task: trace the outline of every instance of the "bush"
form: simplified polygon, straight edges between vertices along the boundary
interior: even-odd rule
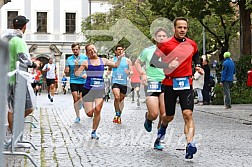
[[[237,82],[234,83],[230,91],[231,91],[231,98],[232,104],[248,104],[252,103],[252,87],[250,87],[246,86],[247,78],[247,71],[252,68],[252,64],[251,62],[252,58],[251,54],[250,56],[242,56],[236,63],[236,74]],[[223,105],[224,103],[223,91],[223,87],[218,84],[216,84],[214,88],[214,92],[212,104],[219,105]]]
[[[252,87],[246,87],[248,86],[240,87],[238,83],[234,83],[230,90],[231,94],[231,98],[232,104],[252,104]],[[223,87],[219,84],[216,84],[215,88],[214,86],[214,94],[212,100],[213,98],[212,104],[217,105],[223,105],[224,103],[223,91]]]
[[[241,85],[242,87],[246,86],[247,76],[247,71],[251,69],[252,67],[252,55],[248,56],[242,56],[236,63],[236,76],[238,85]]]
[[[214,94],[212,100],[212,104],[217,105],[223,105],[224,104],[223,99],[224,98],[223,95],[223,88],[219,83],[215,85],[214,90],[213,88]]]

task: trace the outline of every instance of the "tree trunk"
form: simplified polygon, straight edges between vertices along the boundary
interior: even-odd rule
[[[239,30],[243,31],[240,33],[241,43],[241,56],[244,55],[251,55],[251,20],[250,16],[251,12],[251,9],[246,9],[246,4],[245,6],[246,0],[240,0],[239,5],[240,15],[240,19],[241,29]]]

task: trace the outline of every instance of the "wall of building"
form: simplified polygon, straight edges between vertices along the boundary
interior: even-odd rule
[[[49,57],[53,58],[57,66],[57,72],[59,76],[59,82],[63,74],[64,69],[65,65],[65,58],[67,54],[72,54],[71,47],[72,42],[79,42],[81,43],[86,41],[84,36],[82,36],[81,31],[81,23],[89,14],[89,0],[24,0],[12,0],[12,1],[2,6],[0,10],[0,36],[7,28],[7,11],[18,11],[18,14],[26,16],[30,21],[27,25],[27,28],[25,33],[24,38],[27,42],[30,53],[33,57],[45,58],[45,60]],[[65,25],[65,18],[66,12],[76,13],[76,29],[75,33],[71,34],[66,34]],[[47,33],[37,33],[37,12],[47,12]]]

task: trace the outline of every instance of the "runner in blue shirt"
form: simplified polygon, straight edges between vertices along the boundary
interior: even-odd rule
[[[112,90],[114,97],[114,106],[116,115],[115,116],[113,120],[114,123],[121,124],[121,116],[124,105],[124,99],[126,95],[128,87],[127,86],[127,79],[128,75],[132,75],[133,74],[132,69],[132,61],[124,56],[125,55],[123,46],[119,45],[117,45],[115,49],[115,55],[113,61],[116,62],[118,58],[119,57],[123,56],[119,66],[117,68],[113,68],[112,71]]]
[[[75,76],[74,74],[75,62],[79,62],[79,67],[83,61],[87,60],[87,56],[82,54],[80,54],[80,44],[78,43],[73,43],[71,46],[73,54],[72,56],[68,57],[68,58],[66,62],[65,71],[64,69],[65,74],[69,73],[70,77],[70,87],[72,94],[74,102],[74,108],[76,115],[75,123],[79,123],[80,121],[80,115],[79,110],[81,109],[80,105],[82,105],[82,101],[81,99],[83,86],[86,80],[86,76],[85,71],[79,76]]]

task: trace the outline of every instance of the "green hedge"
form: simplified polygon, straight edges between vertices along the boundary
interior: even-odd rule
[[[249,56],[242,56],[236,63],[236,76],[237,80],[233,85],[231,89],[231,98],[232,104],[251,104],[252,102],[252,87],[248,87],[246,86],[247,78],[247,71],[252,68],[252,57],[251,55]],[[224,103],[223,94],[223,88],[218,82],[214,88],[214,94],[212,104],[221,105],[225,104]]]

